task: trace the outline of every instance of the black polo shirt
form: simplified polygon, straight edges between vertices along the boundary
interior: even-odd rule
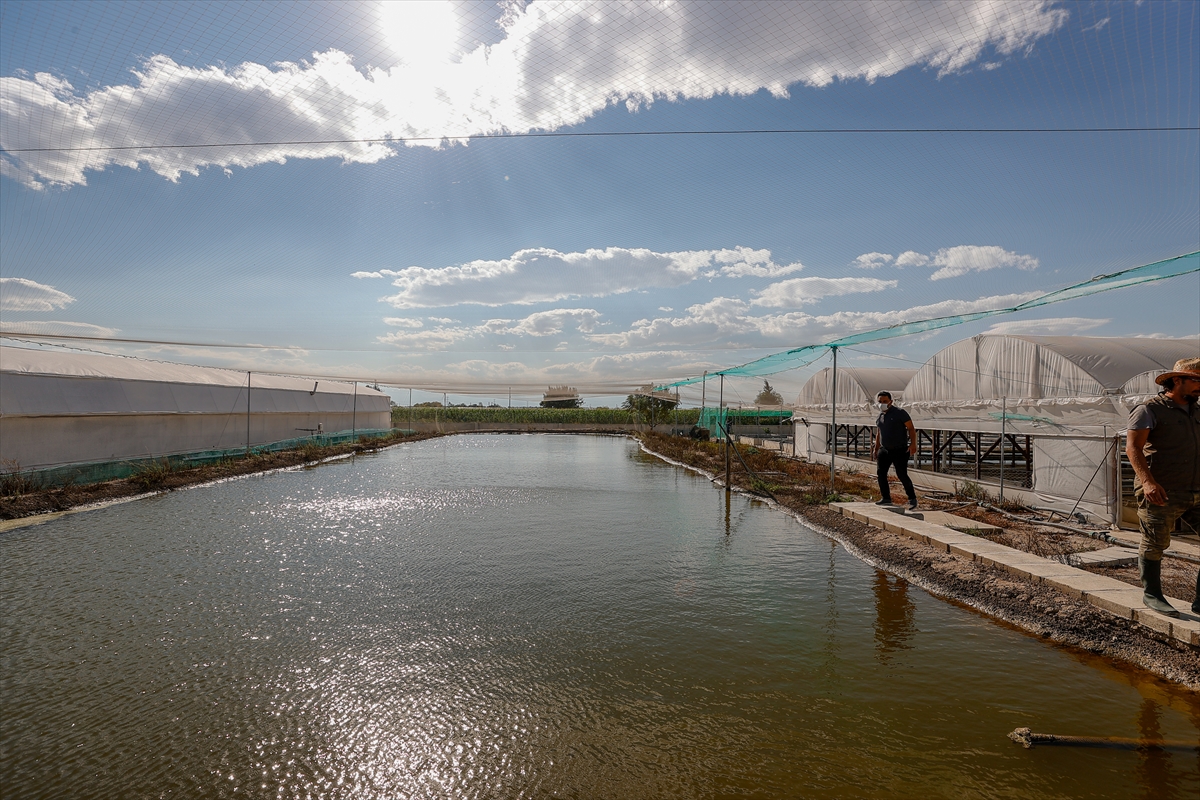
[[[911,419],[910,415],[902,409],[898,408],[893,404],[878,416],[877,423],[881,448],[890,451],[907,451],[909,447],[909,436],[906,425]]]

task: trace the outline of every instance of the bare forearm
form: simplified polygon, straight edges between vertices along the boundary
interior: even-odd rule
[[[1140,448],[1136,448],[1127,447],[1126,452],[1131,465],[1140,484],[1155,483],[1144,454]]]

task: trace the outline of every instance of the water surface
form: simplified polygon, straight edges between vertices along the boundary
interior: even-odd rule
[[[1054,646],[943,601],[859,562],[833,543],[762,504],[718,491],[704,479],[645,456],[625,439],[581,436],[458,436],[396,447],[374,456],[236,480],[71,516],[1,535],[3,695],[0,699],[0,792],[6,797],[863,797],[1200,797],[1200,763],[1196,754],[1016,747],[1004,737],[1014,727],[1066,734],[1200,740],[1200,705],[1194,696],[1132,669]]]

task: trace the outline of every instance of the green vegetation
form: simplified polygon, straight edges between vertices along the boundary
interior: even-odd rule
[[[769,495],[783,505],[793,508],[868,498],[873,496],[874,476],[851,476],[839,473],[834,487],[830,487],[828,466],[788,458],[777,453],[736,444],[736,453],[730,453],[730,475],[733,484],[753,493]],[[698,441],[685,437],[646,432],[636,434],[649,450],[678,462],[690,465],[722,478],[725,471],[725,457],[723,443]]]
[[[43,489],[41,481],[22,472],[19,463],[14,460],[5,459],[0,465],[0,496],[19,496]]]
[[[955,482],[955,495],[959,498],[978,501],[990,502],[992,499],[990,495],[979,483],[969,480],[965,482],[960,486]]]
[[[130,482],[147,490],[161,489],[176,469],[169,459],[164,458],[160,460],[155,460],[141,466],[128,478]]]
[[[672,419],[671,414],[677,405],[677,401],[637,394],[630,394],[622,404],[621,408],[637,415],[640,421],[647,421],[651,424],[656,424],[660,422],[667,422]]]
[[[581,408],[583,403],[581,398],[576,397],[556,400],[544,400],[540,402],[539,407],[553,409],[572,409]]]
[[[782,395],[777,391],[764,379],[764,388],[756,397],[755,404],[759,406],[781,406],[783,403]]]
[[[622,409],[596,408],[557,409],[551,408],[414,407],[410,410],[407,406],[392,408],[392,423],[394,427],[404,428],[410,419],[414,422],[431,422],[436,421],[505,424],[523,424],[552,423],[605,425],[612,424],[630,425],[647,423],[648,419],[634,411]],[[678,410],[678,424],[692,426],[698,421],[700,409]],[[675,411],[668,411],[658,415],[658,423],[671,423],[675,422]]]

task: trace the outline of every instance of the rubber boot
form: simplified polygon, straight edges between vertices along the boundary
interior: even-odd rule
[[[1163,595],[1161,583],[1161,561],[1154,561],[1139,557],[1139,573],[1144,590],[1143,601],[1148,608],[1161,614],[1175,618],[1179,617],[1179,612],[1168,603]]]
[[[1192,612],[1196,614],[1200,614],[1200,571],[1198,569],[1196,583],[1196,593],[1191,608]]]

